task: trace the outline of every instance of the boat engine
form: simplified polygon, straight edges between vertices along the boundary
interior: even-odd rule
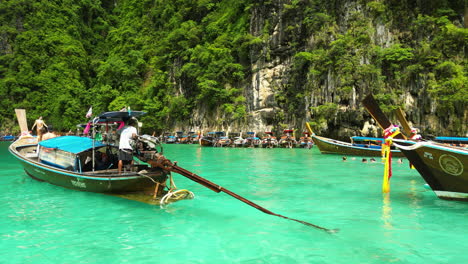
[[[156,160],[158,155],[162,155],[163,151],[162,145],[160,143],[158,138],[153,136],[148,135],[144,134],[146,135],[138,136],[137,138],[133,143],[133,149],[135,150],[135,154],[139,157],[138,158],[144,162],[148,162],[150,160]],[[159,146],[159,151],[158,149]]]

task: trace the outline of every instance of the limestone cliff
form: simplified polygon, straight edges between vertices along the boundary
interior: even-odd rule
[[[424,2],[402,4],[399,8],[406,8],[405,15],[410,16],[402,20],[397,12],[390,7],[392,1],[332,1],[320,5],[312,1],[299,1],[275,0],[262,2],[251,7],[250,34],[263,40],[263,44],[255,46],[251,49],[250,62],[251,73],[246,81],[244,91],[249,116],[244,123],[227,123],[222,126],[213,125],[212,129],[222,129],[230,131],[243,131],[250,130],[260,132],[273,130],[279,133],[282,129],[291,128],[298,130],[300,134],[304,128],[304,122],[312,121],[317,133],[338,138],[346,138],[353,135],[377,135],[376,127],[371,124],[371,118],[361,104],[361,100],[370,92],[380,94],[381,103],[387,103],[385,110],[396,123],[391,109],[400,106],[405,110],[408,119],[425,134],[439,133],[443,135],[467,136],[468,109],[465,104],[466,98],[455,104],[451,115],[441,114],[435,94],[429,91],[428,86],[432,72],[415,74],[411,72],[404,78],[395,75],[405,71],[404,67],[412,67],[411,62],[399,67],[391,65],[392,61],[383,62],[375,59],[374,49],[383,50],[403,44],[414,51],[418,48],[418,39],[431,38],[431,34],[415,36],[422,33],[402,24],[402,21],[408,21],[424,15]],[[463,16],[452,18],[455,24],[463,25]],[[306,52],[305,56],[313,56],[304,62],[301,52]],[[347,40],[359,43],[354,46]],[[455,56],[465,55],[464,51]],[[366,39],[359,42],[355,38]],[[319,56],[332,56],[329,59]],[[416,38],[410,41],[406,38]]]

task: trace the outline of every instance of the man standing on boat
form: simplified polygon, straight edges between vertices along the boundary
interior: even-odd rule
[[[42,141],[42,135],[46,130],[47,126],[43,120],[41,115],[35,122],[32,127],[31,129],[35,129],[33,128],[36,127],[36,130],[37,134],[38,142]]]
[[[126,122],[126,126],[122,129],[120,137],[119,146],[119,153],[118,158],[119,156],[118,167],[118,173],[120,174],[122,171],[122,167],[125,165],[129,164],[133,164],[133,152],[132,148],[130,144],[131,140],[137,137],[137,129],[135,128],[136,122],[135,118],[131,118]]]

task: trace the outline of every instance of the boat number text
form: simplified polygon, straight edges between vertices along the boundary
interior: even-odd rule
[[[33,170],[36,171],[38,173],[45,175],[45,171],[44,173],[43,171],[36,169]]]
[[[86,188],[86,184],[83,182],[82,182],[71,180],[72,185],[76,186],[74,187]]]
[[[426,152],[424,152],[424,157],[427,158],[431,159],[432,161],[433,157],[432,153]]]

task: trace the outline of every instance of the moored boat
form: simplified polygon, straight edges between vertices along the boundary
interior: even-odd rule
[[[260,138],[257,137],[255,132],[246,132],[247,136],[244,140],[243,143],[243,147],[255,148],[260,146]]]
[[[177,131],[176,134],[176,143],[181,143],[181,141],[182,139],[187,137],[187,135],[185,135],[183,131]]]
[[[297,142],[297,141],[292,134],[293,132],[294,131],[289,129],[283,131],[283,137],[282,135],[278,143],[279,146],[285,148],[292,148],[296,146]]]
[[[178,142],[178,138],[176,136],[170,135],[165,138],[165,143],[168,144],[174,144]]]
[[[466,148],[449,146],[445,144],[441,144],[436,142],[424,141],[418,142],[394,139],[393,144],[397,146],[410,162],[417,170],[437,196],[442,199],[455,200],[463,200],[468,201],[468,151]]]
[[[312,148],[314,143],[308,132],[303,132],[304,136],[299,138],[298,147],[303,148],[309,149]]]
[[[230,138],[226,136],[224,132],[216,132],[216,138],[215,138],[213,146],[216,147],[227,147],[231,145],[231,140]]]
[[[233,132],[229,133],[229,135],[231,138],[232,143],[231,146],[234,147],[242,147],[243,145],[244,139],[241,134],[240,132]]]
[[[5,136],[0,136],[0,141],[14,141],[16,138],[16,136],[10,135],[3,135]]]
[[[203,146],[213,146],[215,142],[216,138],[215,132],[208,132],[206,136],[202,136],[200,139],[200,145]]]
[[[357,156],[361,156],[378,157],[382,156],[381,145],[384,141],[384,138],[359,137],[351,137],[351,143],[332,139],[315,135],[313,135],[312,138],[315,144],[323,154],[335,154]],[[391,151],[393,156],[401,157],[405,156],[398,149],[394,148]]]
[[[273,135],[273,132],[269,131],[264,133],[267,134],[263,137],[261,143],[263,148],[274,148],[278,146],[278,142],[277,138]]]
[[[146,163],[157,158],[160,154],[156,148],[158,142],[157,138],[147,135],[141,136],[135,141],[136,147],[132,155],[136,159],[144,162],[136,162],[126,165],[123,172],[118,173],[118,146],[87,137],[71,136],[62,136],[44,140],[38,143],[36,138],[24,132],[21,137],[9,146],[9,150],[22,164],[26,173],[34,179],[67,188],[83,191],[114,194],[139,193],[158,197],[164,193],[163,186],[168,177],[168,172],[158,167],[151,166]],[[107,112],[100,115],[99,121],[112,123],[117,119],[126,119],[144,114],[143,112],[134,111],[132,112]]]

